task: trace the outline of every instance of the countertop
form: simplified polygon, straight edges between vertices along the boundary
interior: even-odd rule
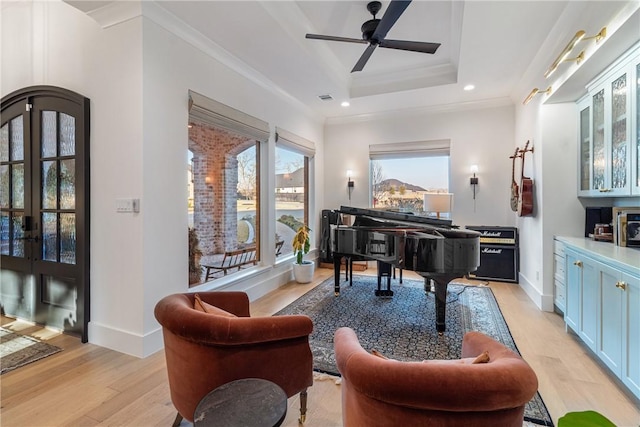
[[[583,252],[592,254],[594,258],[599,259],[608,264],[610,264],[637,276],[640,276],[640,248],[621,247],[609,242],[596,241],[588,238],[583,238],[560,236],[555,236],[555,239],[569,246],[573,247]]]

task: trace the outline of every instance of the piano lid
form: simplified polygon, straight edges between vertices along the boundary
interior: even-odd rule
[[[374,218],[386,219],[393,221],[400,221],[404,222],[424,224],[442,228],[458,228],[452,225],[452,221],[448,220],[426,217],[409,213],[398,212],[386,209],[376,208],[358,208],[345,206],[341,206],[338,212],[345,214],[357,216],[366,216]]]

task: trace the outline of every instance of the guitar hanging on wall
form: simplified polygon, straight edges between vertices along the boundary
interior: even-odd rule
[[[523,150],[519,150],[522,161],[521,166],[521,176],[517,210],[518,216],[524,216],[531,215],[533,211],[533,181],[531,178],[524,176],[524,172],[525,156],[527,152],[533,152],[533,147],[528,149],[530,143],[528,140]]]
[[[519,188],[517,183],[515,180],[515,166],[516,160],[519,156],[519,149],[520,148],[516,147],[514,155],[509,157],[512,161],[512,176],[511,189],[510,206],[512,211],[517,212],[518,208],[519,192]]]

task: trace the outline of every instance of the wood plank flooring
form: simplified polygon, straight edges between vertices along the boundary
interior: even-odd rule
[[[65,351],[0,376],[0,424],[4,427],[75,426],[170,426],[176,414],[170,399],[163,352],[141,359],[89,344],[81,344],[77,338],[52,333],[29,324],[2,317],[2,324],[24,332],[48,338],[48,342],[61,347]],[[540,312],[517,285],[495,282],[490,283],[520,351],[538,375],[540,392],[554,420],[569,411],[596,410],[604,414],[620,427],[640,427],[640,410],[638,402],[623,392],[611,375],[606,372],[572,334],[566,334],[562,318],[556,314]],[[314,386],[309,389],[307,427],[341,427],[341,407],[340,388],[331,377],[316,375]],[[312,283],[304,285],[290,283],[252,303],[252,316],[269,315],[279,310],[333,274],[331,269],[318,269]],[[283,426],[297,426],[299,402],[296,396],[289,399],[288,414]],[[370,269],[359,274],[376,274]],[[405,271],[405,277],[410,278],[413,273]]]

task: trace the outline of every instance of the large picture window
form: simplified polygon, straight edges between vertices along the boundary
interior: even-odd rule
[[[298,228],[303,225],[309,225],[309,196],[310,192],[309,177],[310,165],[315,152],[315,146],[312,142],[277,127],[276,134],[275,184],[276,234],[276,257],[289,255],[293,253],[292,243],[293,237]]]
[[[370,145],[371,201],[371,206],[378,208],[390,208],[413,212],[423,212],[424,195],[428,193],[449,193],[449,142],[445,140],[390,144]]]
[[[189,219],[189,284],[193,285],[227,276],[260,264],[260,148],[262,142],[268,139],[269,131],[268,124],[196,93],[190,92],[192,103],[189,119],[189,201],[188,205]]]

